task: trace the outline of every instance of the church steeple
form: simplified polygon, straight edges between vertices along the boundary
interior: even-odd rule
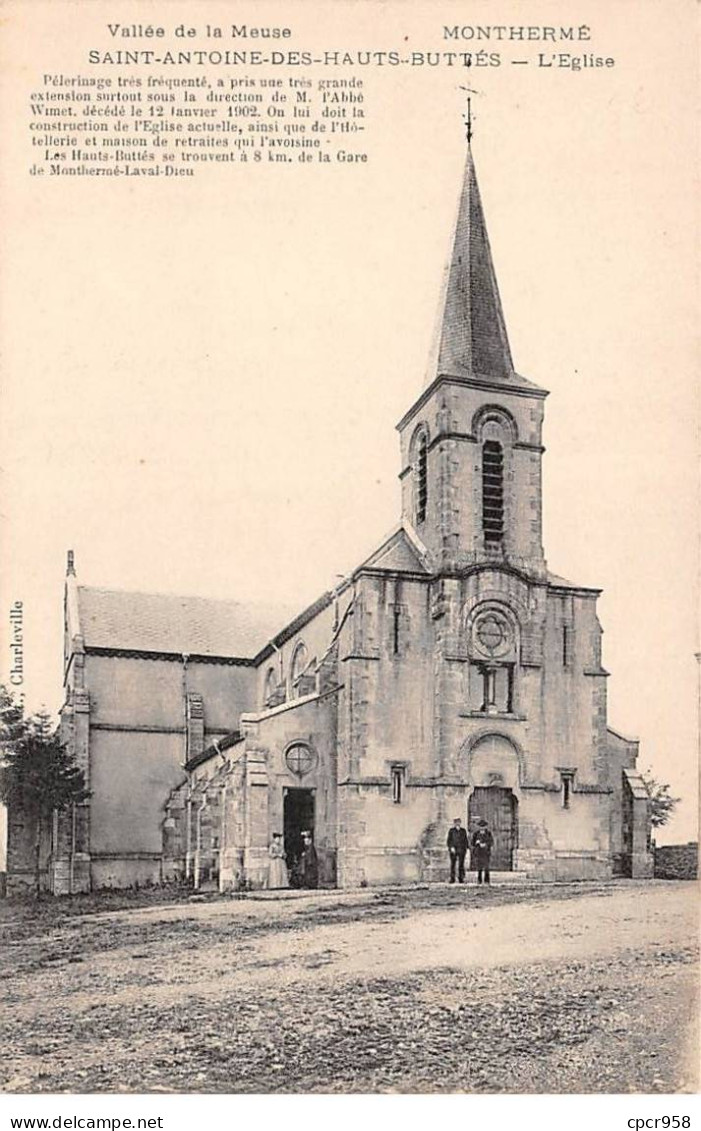
[[[542,536],[541,478],[543,402],[548,393],[514,371],[471,150],[469,143],[450,260],[447,267],[427,385],[398,425],[401,441],[402,521],[424,546],[431,569],[460,571],[485,565],[505,564],[532,576],[545,576]]]
[[[463,181],[453,241],[452,253],[446,274],[440,306],[438,331],[428,376],[429,383],[441,376],[473,377],[501,382],[516,378],[493,264],[471,149],[468,143]]]

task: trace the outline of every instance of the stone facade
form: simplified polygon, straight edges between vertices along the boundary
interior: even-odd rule
[[[468,156],[439,332],[427,386],[399,423],[401,523],[369,559],[296,619],[268,620],[232,604],[103,592],[79,587],[71,567],[66,585],[66,737],[88,772],[93,797],[78,821],[58,829],[48,853],[47,882],[55,892],[133,883],[183,881],[227,890],[262,886],[266,883],[270,837],[280,831],[292,864],[304,827],[314,834],[321,885],[343,887],[446,879],[446,830],[457,815],[469,826],[486,816],[495,835],[494,867],[545,880],[651,875],[647,793],[635,769],[638,745],[609,728],[596,591],[549,573],[542,541],[542,433],[546,393],[513,368],[472,159]]]

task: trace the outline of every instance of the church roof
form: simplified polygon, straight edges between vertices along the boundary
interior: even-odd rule
[[[427,552],[414,533],[411,537],[403,523],[399,523],[370,556],[363,561],[361,568],[371,568],[403,573],[428,573],[424,562]]]
[[[646,801],[650,799],[650,795],[644,780],[641,774],[631,768],[623,768],[623,774],[629,786],[634,799],[644,800]]]
[[[453,239],[452,252],[445,275],[439,310],[439,319],[430,360],[427,380],[430,385],[439,376],[478,379],[536,387],[515,373],[471,150],[468,145],[465,169]]]
[[[548,570],[547,577],[548,584],[552,587],[560,589],[564,589],[575,590],[580,592],[584,591],[594,593],[600,593],[602,589],[580,585]]]
[[[132,592],[77,586],[80,630],[86,647],[235,658],[254,658],[275,634],[289,623],[295,611],[283,606],[265,606],[199,597],[157,593]]]

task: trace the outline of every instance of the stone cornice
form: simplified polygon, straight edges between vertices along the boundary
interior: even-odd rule
[[[602,593],[602,589],[589,587],[569,585],[566,586],[557,584],[552,582],[548,582],[547,587],[549,591],[562,595],[583,597],[591,599],[595,599]]]
[[[187,732],[185,726],[174,726],[160,725],[111,723],[95,721],[91,721],[90,726],[91,730],[97,730],[109,732],[157,734],[176,734],[183,735]],[[231,733],[228,729],[220,728],[205,728],[204,732],[205,736],[227,736]]]
[[[394,580],[427,582],[431,580],[432,575],[418,570],[414,571],[391,569],[386,569],[380,566],[359,566],[352,575],[354,580],[363,576],[377,577],[385,579],[389,578]]]
[[[176,662],[183,663],[183,654],[178,652],[156,651],[116,647],[86,646],[85,653],[89,656],[99,656],[111,658],[121,658],[156,661]],[[248,657],[216,656],[212,655],[189,653],[187,659],[189,664],[207,664],[250,667],[255,667],[255,659]]]
[[[478,439],[474,434],[455,431],[446,431],[437,433],[427,446],[427,451],[430,452],[444,441],[464,442],[477,445]],[[530,443],[526,441],[514,441],[511,447],[516,450],[530,451],[542,455],[546,450],[543,445]],[[400,481],[412,472],[412,464],[407,464],[399,473],[398,477]]]
[[[416,413],[442,384],[447,384],[484,390],[491,392],[498,391],[500,396],[510,395],[543,400],[548,396],[548,392],[534,385],[520,385],[503,381],[496,381],[477,376],[473,377],[460,377],[455,375],[439,374],[427,388],[422,392],[418,398],[396,426],[397,430],[403,429]]]
[[[312,702],[320,700],[319,692],[315,692],[293,699],[287,700],[283,703],[260,712],[243,712],[240,717],[241,724],[257,724],[263,722],[269,718],[276,717],[289,711]]]
[[[267,643],[255,656],[251,661],[253,665],[257,666],[265,660],[304,627],[321,612],[331,605],[334,599],[334,593],[327,591],[295,618]],[[347,584],[342,584],[336,592],[337,596],[347,588]]]
[[[412,776],[407,780],[406,788],[435,788],[456,787],[469,790],[473,787],[468,781],[454,776],[443,776],[439,777],[421,776],[416,777]],[[369,775],[365,777],[348,777],[338,781],[338,787],[348,786],[391,789],[391,783],[387,776]],[[534,791],[556,794],[561,791],[561,785],[550,782],[531,780],[519,782],[517,790]],[[573,788],[572,793],[586,795],[610,795],[613,791],[611,787],[592,784],[581,784]]]

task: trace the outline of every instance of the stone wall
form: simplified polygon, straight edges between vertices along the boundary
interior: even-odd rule
[[[8,835],[6,891],[8,895],[17,895],[34,891],[36,879],[35,867],[36,863],[36,821],[33,815],[18,809],[9,809],[8,814]],[[52,841],[50,826],[45,822],[39,853],[39,864],[40,886],[42,890],[50,890],[50,872]]]
[[[171,660],[87,655],[85,665],[85,679],[90,692],[90,867],[92,887],[122,887],[178,878],[181,870],[168,855],[164,871],[162,860],[164,806],[171,792],[185,779],[184,763],[215,738],[224,737],[237,723],[240,713],[250,707],[255,697],[255,669],[231,664],[189,662],[187,666]],[[200,815],[202,828],[201,877],[216,880],[218,868],[215,807]]]
[[[245,795],[246,823],[243,841],[245,877],[256,888],[265,882],[269,862],[268,847],[273,832],[284,832],[285,795],[291,790],[300,789],[312,791],[314,800],[313,835],[319,861],[319,882],[322,887],[335,886],[337,862],[336,760],[337,740],[337,695],[303,697],[262,713],[242,715],[241,726],[245,737],[246,763]],[[310,767],[296,772],[287,764],[286,753],[297,744],[310,751]],[[254,769],[254,758],[259,765]]]
[[[654,852],[654,878],[683,880],[698,878],[698,842],[689,842],[686,844],[655,847]]]
[[[351,599],[347,593],[336,605],[331,603],[324,607],[298,631],[277,646],[272,654],[255,669],[255,691],[249,705],[242,710],[260,712],[322,689],[317,680],[317,668],[321,666],[333,639],[337,621],[341,619]],[[305,646],[307,667],[303,678],[294,685],[292,677],[292,660],[301,644]],[[265,689],[275,687],[274,695],[269,695]]]
[[[428,493],[426,517],[418,532],[431,553],[435,565],[468,566],[487,557],[481,526],[481,447],[486,421],[496,417],[502,422],[501,433],[505,457],[505,507],[506,527],[503,548],[509,563],[544,573],[541,525],[541,440],[543,415],[542,390],[525,395],[522,388],[516,393],[507,386],[500,388],[498,406],[493,393],[459,381],[445,379],[435,386],[426,399],[422,396],[400,423],[403,515],[414,524],[414,438],[418,427],[426,430],[428,441]]]

